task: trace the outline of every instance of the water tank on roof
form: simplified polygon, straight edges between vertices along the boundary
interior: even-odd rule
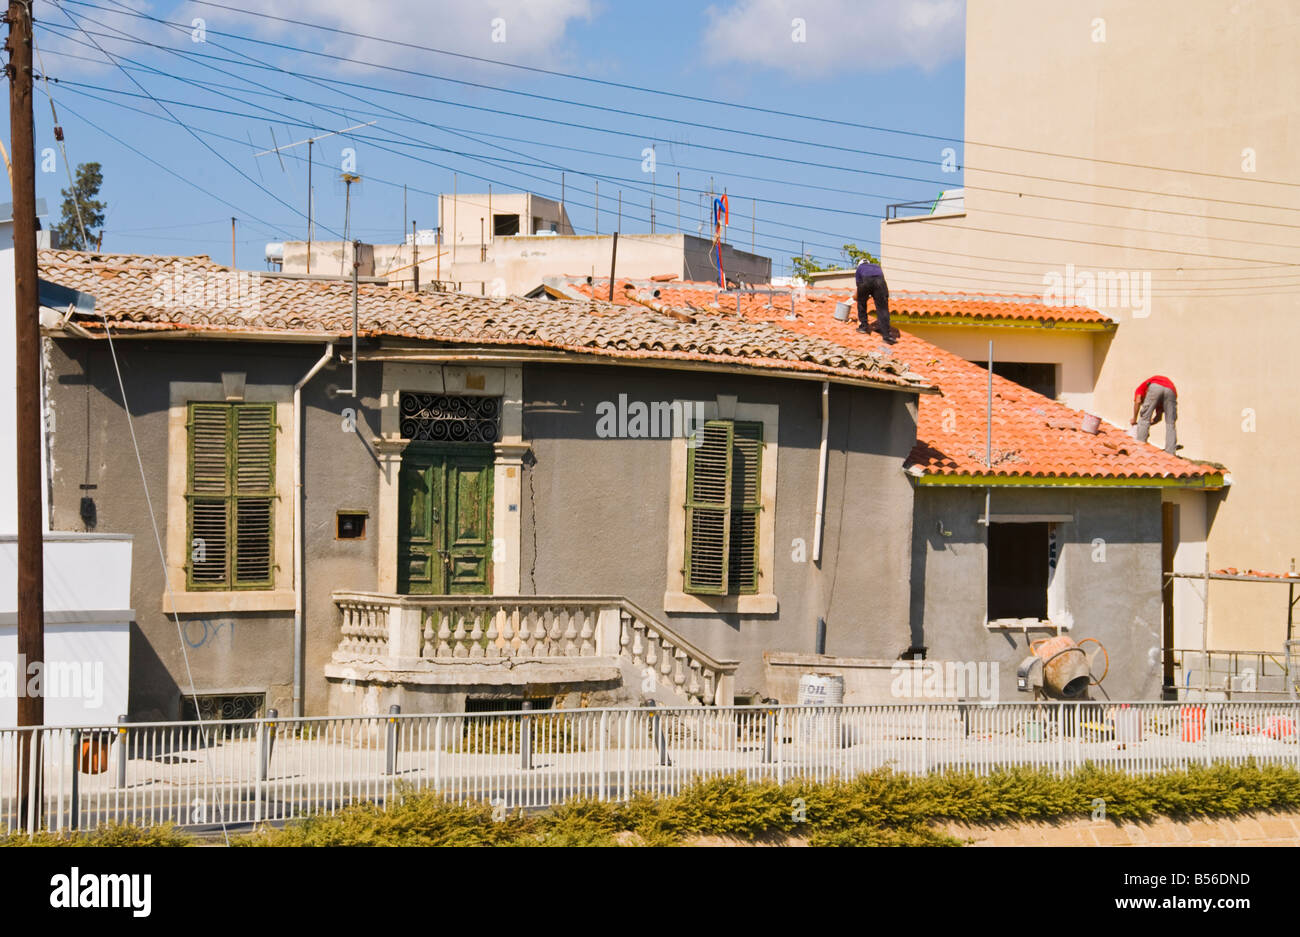
[[[268,242],[265,247],[265,257],[268,262],[282,262],[284,258],[285,246],[283,242]]]

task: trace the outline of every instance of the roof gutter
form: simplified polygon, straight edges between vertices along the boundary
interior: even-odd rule
[[[294,386],[293,397],[294,431],[293,450],[293,550],[295,602],[294,608],[293,661],[293,715],[300,718],[303,714],[305,637],[304,630],[304,606],[305,602],[304,565],[305,512],[303,488],[303,447],[304,429],[303,425],[302,388],[333,358],[334,350],[333,345],[326,345],[324,354]]]
[[[1173,488],[1214,490],[1223,488],[1230,484],[1230,479],[1224,472],[1190,478],[1163,477],[1059,476],[1008,476],[971,473],[953,474],[929,474],[916,472],[914,467],[909,472],[921,487],[996,487],[1081,488]]]
[[[818,564],[821,558],[827,471],[828,467],[828,424],[830,383],[823,380],[821,390],[821,435],[819,457],[818,484],[814,525],[814,538],[813,561]]]

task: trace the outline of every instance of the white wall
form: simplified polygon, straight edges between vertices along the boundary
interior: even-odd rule
[[[130,623],[135,615],[129,604],[133,538],[127,535],[48,531],[47,490],[43,484],[41,491],[44,537],[45,674],[51,678],[60,673],[75,674],[64,686],[45,688],[45,722],[54,726],[111,723],[127,711]],[[0,479],[0,728],[16,724],[17,692],[28,683],[17,662],[17,509],[15,409],[16,399],[14,260],[11,222],[0,223]],[[44,435],[47,429],[42,413],[42,479],[46,479]]]

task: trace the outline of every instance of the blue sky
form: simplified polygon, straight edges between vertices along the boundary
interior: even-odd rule
[[[656,231],[677,229],[676,174],[681,173],[681,227],[698,231],[709,181],[731,201],[730,242],[773,257],[779,274],[801,247],[823,261],[836,259],[845,240],[874,248],[885,204],[929,198],[960,183],[961,174],[942,171],[945,146],[961,154],[964,4],[958,0],[727,0],[708,6],[682,2],[618,3],[589,0],[509,0],[481,5],[432,0],[221,0],[221,4],[149,4],[133,0],[67,0],[59,7],[36,0],[37,38],[72,165],[96,159],[104,165],[105,251],[210,255],[222,263],[230,260],[230,216],[238,217],[238,266],[262,270],[265,242],[305,237],[306,148],[255,158],[258,150],[372,120],[376,124],[314,145],[316,238],[341,237],[345,224],[344,160],[350,148],[363,183],[353,189],[349,235],[373,242],[396,242],[403,234],[403,183],[407,218],[431,228],[436,222],[436,192],[451,191],[456,172],[460,191],[524,190],[558,199],[563,171],[567,207],[580,234],[595,229],[594,186],[599,177],[601,233],[614,229],[617,192],[623,191],[623,232],[648,231],[652,182],[642,152],[653,144]],[[630,85],[945,138],[935,139],[765,114],[541,74],[237,13],[235,7],[358,33]],[[36,102],[38,192],[55,216],[67,175],[53,135],[49,101],[39,88]],[[42,150],[56,148],[54,172],[42,172]]]

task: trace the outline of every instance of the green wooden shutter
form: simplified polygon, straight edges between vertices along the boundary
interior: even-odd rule
[[[734,424],[731,461],[731,509],[728,570],[728,589],[730,593],[753,594],[758,592],[758,535],[761,506],[761,466],[763,425],[758,422],[738,422]]]
[[[227,584],[229,545],[229,498],[228,477],[229,421],[227,404],[191,403],[189,410],[189,490],[187,495],[189,516],[189,539],[188,584],[190,588],[218,588]]]
[[[274,457],[274,408],[269,403],[233,406],[234,432],[232,478],[235,488],[235,514],[233,581],[235,587],[270,587],[273,577]]]
[[[273,582],[274,454],[274,404],[190,403],[189,412],[188,530],[190,555],[187,564],[187,585],[192,589],[270,588]]]
[[[727,593],[731,493],[730,489],[733,427],[731,421],[707,421],[688,450],[687,495],[686,506],[685,592],[720,595]]]

